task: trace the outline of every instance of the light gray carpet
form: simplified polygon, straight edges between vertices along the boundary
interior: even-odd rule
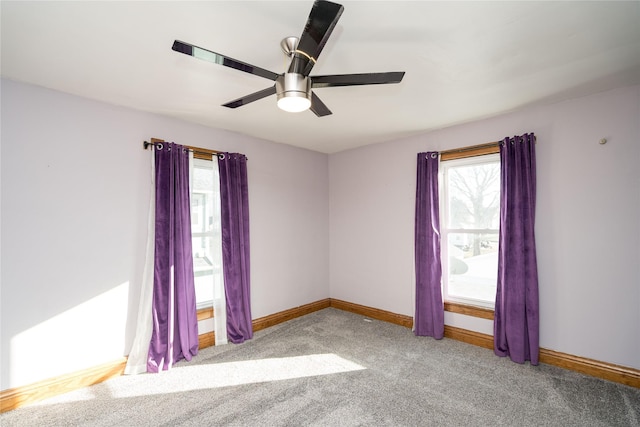
[[[640,426],[640,389],[604,381],[546,365],[518,365],[487,350],[448,339],[438,340],[414,336],[409,329],[334,309],[325,309],[256,333],[254,339],[243,344],[207,348],[189,363],[182,362],[168,373],[120,377],[0,415],[1,426],[398,426]]]

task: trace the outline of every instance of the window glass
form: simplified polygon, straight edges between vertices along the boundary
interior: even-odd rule
[[[443,280],[443,292],[445,300],[489,307],[494,307],[497,277],[499,211],[500,197],[500,170],[499,155],[492,154],[462,159],[441,162],[441,219]]]
[[[215,285],[221,283],[221,260],[220,255],[221,237],[219,184],[217,167],[214,162],[200,159],[194,159],[193,163],[191,185],[191,211],[192,245],[197,309],[211,307],[213,303]]]

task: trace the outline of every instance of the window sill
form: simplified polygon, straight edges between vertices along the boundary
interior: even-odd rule
[[[205,308],[199,309],[197,311],[197,320],[199,321],[211,318],[215,317],[214,316],[214,314],[213,307],[209,307]]]
[[[444,302],[444,310],[450,312],[467,315],[468,316],[476,317],[490,320],[494,320],[494,310],[465,304],[450,302]]]

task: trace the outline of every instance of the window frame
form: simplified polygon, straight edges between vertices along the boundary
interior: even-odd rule
[[[448,294],[448,271],[449,266],[448,255],[448,238],[449,233],[461,232],[457,229],[449,229],[446,216],[448,199],[444,175],[447,167],[439,167],[439,174],[440,220],[441,246],[442,282],[442,292],[445,311],[457,313],[487,319],[493,319],[495,300],[491,302],[461,297],[453,297]],[[499,142],[441,152],[440,159],[441,165],[446,162],[462,160],[458,165],[479,163],[487,159],[486,156],[490,156],[496,159],[500,164],[499,151]],[[487,230],[466,229],[465,232],[478,233]],[[499,225],[496,233],[499,238]]]

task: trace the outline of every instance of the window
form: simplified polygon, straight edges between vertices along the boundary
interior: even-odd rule
[[[191,212],[192,246],[194,265],[196,300],[197,309],[212,307],[214,296],[214,289],[222,285],[222,264],[220,251],[221,243],[221,228],[219,182],[217,166],[213,161],[194,158],[191,173]]]
[[[500,198],[500,166],[499,153],[479,156],[442,161],[440,167],[441,240],[442,244],[441,252],[443,271],[443,297],[447,301],[493,308],[495,301],[498,259],[499,216]]]

